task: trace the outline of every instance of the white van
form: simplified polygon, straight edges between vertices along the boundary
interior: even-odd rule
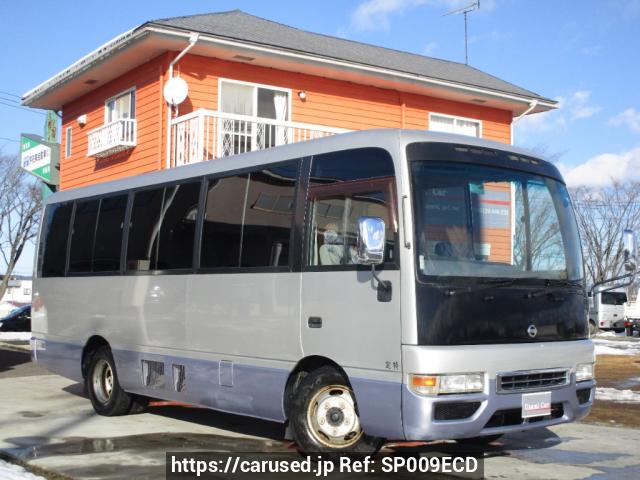
[[[625,318],[625,305],[627,301],[627,295],[625,291],[615,290],[600,292],[596,290],[590,299],[589,312],[589,316],[590,328],[595,324],[600,330],[608,330],[623,331]]]

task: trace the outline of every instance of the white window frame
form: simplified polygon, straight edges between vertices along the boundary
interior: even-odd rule
[[[129,119],[135,119],[137,114],[136,103],[137,96],[136,87],[134,86],[123,91],[106,99],[104,105],[105,105],[104,112],[104,124],[112,123],[108,121],[109,109],[108,104],[112,101],[117,100],[118,98],[128,94],[134,93],[134,97],[133,108],[134,115]],[[131,95],[129,98],[131,99]]]
[[[73,127],[69,126],[65,129],[65,158],[69,158],[71,156],[72,142],[72,128]]]
[[[478,132],[478,137],[474,138],[483,138],[483,121],[479,119],[452,115],[435,112],[429,112],[429,118],[428,116],[429,124],[429,131],[431,131],[432,117],[435,116],[452,119],[454,120],[454,127],[455,125],[455,121],[458,120],[473,122],[479,125]],[[453,134],[461,134],[454,131]]]
[[[252,99],[254,111],[252,117],[258,119],[263,117],[257,117],[258,97],[258,88],[262,88],[277,91],[283,92],[288,94],[287,117],[286,121],[291,121],[292,111],[291,109],[292,105],[292,89],[288,88],[259,83],[251,82],[219,77],[218,82],[218,97],[217,102],[218,108],[218,112],[225,114],[221,109],[222,103],[221,99],[222,95],[222,83],[226,82],[255,87],[253,91],[253,99]]]

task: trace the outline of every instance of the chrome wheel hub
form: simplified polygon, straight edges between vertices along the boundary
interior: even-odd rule
[[[315,438],[322,443],[331,447],[345,447],[355,444],[361,437],[362,433],[355,407],[353,396],[348,388],[340,385],[334,385],[323,388],[310,401],[307,417]]]
[[[97,399],[100,403],[105,404],[110,400],[114,386],[114,374],[111,365],[105,360],[101,359],[96,364],[92,374],[92,381],[93,391]]]

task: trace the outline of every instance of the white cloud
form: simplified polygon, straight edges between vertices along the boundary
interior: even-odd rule
[[[609,123],[616,126],[625,125],[633,131],[633,132],[640,133],[640,112],[633,107],[625,110],[616,115],[609,120]]]
[[[442,13],[464,7],[470,4],[472,0],[365,0],[358,5],[351,16],[351,28],[358,30],[388,30],[390,26],[390,16],[427,4],[436,7],[443,11]],[[481,11],[490,11],[494,9],[496,4],[496,0],[482,0],[481,5]]]
[[[353,27],[359,30],[387,30],[390,24],[389,18],[392,14],[399,13],[407,9],[414,8],[425,3],[427,0],[366,0],[358,5],[351,18],[351,23]]]
[[[537,134],[555,130],[565,131],[570,123],[588,118],[594,115],[600,111],[601,107],[595,104],[591,103],[591,91],[587,90],[576,90],[564,96],[560,96],[555,98],[558,103],[558,109],[526,116],[515,124],[516,136],[518,138],[522,137],[529,140]]]
[[[633,148],[635,149],[620,153],[606,153],[594,156],[578,166],[572,167],[562,163],[558,163],[557,166],[561,172],[565,180],[570,187],[586,186],[593,187],[600,187],[610,185],[616,181],[624,182],[629,180],[640,181],[640,147]]]
[[[423,55],[430,56],[434,53],[438,46],[438,44],[437,43],[432,41],[432,42],[427,43],[423,49]]]

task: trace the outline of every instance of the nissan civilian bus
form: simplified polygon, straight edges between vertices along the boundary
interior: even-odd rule
[[[96,413],[108,416],[142,412],[149,398],[165,399],[282,423],[303,452],[374,452],[384,440],[470,439],[489,442],[502,434],[574,421],[588,414],[594,398],[594,347],[589,339],[583,266],[577,226],[568,191],[556,166],[511,146],[468,137],[404,130],[382,130],[351,133],[259,151],[60,192],[47,198],[40,233],[34,279],[32,356],[51,371],[84,383]]]

